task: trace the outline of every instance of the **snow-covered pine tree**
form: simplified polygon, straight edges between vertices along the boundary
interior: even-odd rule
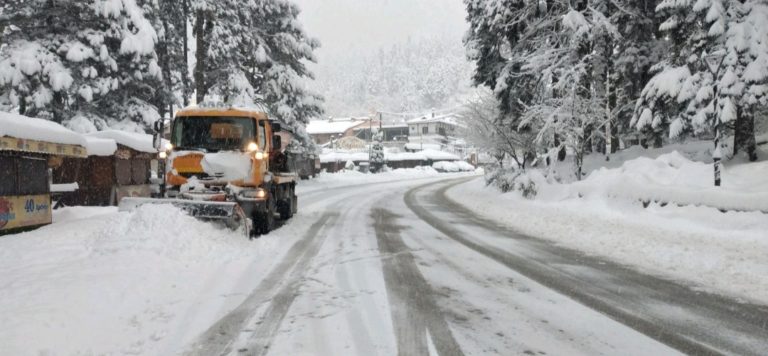
[[[712,134],[716,132],[735,133],[734,153],[743,148],[751,159],[756,159],[754,140],[754,112],[759,105],[765,105],[766,85],[768,78],[768,46],[765,39],[768,35],[765,21],[768,5],[765,0],[711,0],[681,1],[663,0],[656,9],[666,19],[659,28],[668,33],[667,37],[674,50],[666,61],[656,66],[658,73],[649,81],[636,105],[633,122],[637,128],[658,130],[665,125],[669,125],[668,136],[674,138],[688,133],[701,134]],[[722,53],[723,59],[715,77],[705,62],[707,54]]]
[[[306,66],[306,61],[315,61],[314,50],[319,47],[319,42],[307,36],[297,19],[300,9],[288,0],[256,0],[243,3],[232,0],[221,1],[203,0],[193,0],[191,8],[195,14],[194,31],[197,43],[195,78],[198,102],[203,102],[207,94],[215,94],[226,102],[249,105],[254,103],[264,105],[273,117],[292,127],[300,140],[309,146],[310,140],[304,129],[309,120],[322,114],[322,98],[306,88],[306,81],[314,78]]]
[[[162,73],[162,85],[156,91],[150,102],[157,107],[161,116],[172,115],[175,107],[188,104],[191,91],[187,56],[188,48],[187,30],[189,19],[189,0],[139,0],[143,7],[145,15],[157,32],[157,42],[156,46],[157,60]]]
[[[611,21],[615,26],[621,37],[621,41],[614,41],[612,63],[610,67],[611,75],[608,82],[612,120],[610,130],[613,141],[611,145],[612,150],[619,149],[616,137],[636,130],[630,125],[636,103],[644,87],[652,76],[651,67],[661,61],[665,52],[669,51],[665,42],[659,34],[655,8],[662,0],[617,0],[612,3],[616,6],[611,12]]]
[[[158,117],[157,111],[148,101],[155,93],[153,81],[158,81],[161,77],[154,50],[156,33],[145,17],[141,7],[133,0],[103,0],[73,1],[32,0],[8,2],[0,21],[13,26],[5,39],[7,44],[0,53],[0,91],[9,98],[20,113],[35,116],[46,117],[65,124],[78,131],[92,131],[113,126],[140,132]]]
[[[560,25],[559,19],[567,5],[557,1],[483,0],[465,0],[470,27],[464,41],[468,56],[476,65],[473,79],[475,84],[485,86],[492,90],[499,103],[499,116],[496,120],[496,124],[502,130],[524,131],[533,129],[532,125],[521,125],[525,108],[533,103],[541,89],[538,85],[540,74],[525,67],[530,54],[546,42],[548,49],[555,50],[560,43],[553,36],[549,43],[546,36],[558,33]],[[535,152],[524,152],[522,157],[533,155]],[[544,61],[548,58],[538,58]]]

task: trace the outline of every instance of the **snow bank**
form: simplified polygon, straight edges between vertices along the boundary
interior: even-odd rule
[[[269,256],[281,256],[283,245],[271,237],[253,241],[246,239],[242,231],[234,231],[192,218],[172,206],[149,205],[132,212],[118,213],[115,208],[68,208],[54,212],[54,224],[31,232],[0,238],[0,326],[0,353],[11,355],[33,355],[128,354],[161,355],[174,354],[234,306],[259,282],[258,271],[266,271],[274,260]],[[291,236],[281,236],[284,243]]]
[[[663,208],[653,203],[646,210],[637,204],[619,200],[608,200],[595,197],[575,200],[562,200],[554,202],[524,199],[518,194],[500,194],[495,187],[486,187],[481,178],[450,189],[447,194],[453,201],[466,207],[485,217],[495,220],[522,234],[551,240],[565,246],[610,259],[621,264],[630,265],[653,274],[682,281],[697,288],[761,303],[768,303],[768,262],[765,258],[768,254],[768,215],[760,213],[721,213],[711,208],[667,206]]]
[[[636,158],[623,163],[619,168],[601,168],[594,171],[583,181],[566,184],[553,184],[537,174],[529,174],[537,186],[538,198],[551,201],[580,198],[609,198],[633,201],[654,202],[683,205],[704,206],[723,210],[744,211],[762,211],[768,213],[768,182],[765,178],[768,174],[768,161],[728,166],[724,167],[722,173],[722,187],[714,187],[712,164],[694,162],[675,151],[653,159],[644,157]]]
[[[442,151],[428,149],[418,152],[431,160],[438,161],[446,160],[451,161],[455,161],[460,160],[460,157],[451,153],[446,152]]]
[[[54,143],[87,146],[86,140],[80,135],[56,123],[51,121],[4,112],[0,112],[0,137],[5,136],[24,139],[49,142]]]
[[[153,145],[153,135],[123,131],[117,130],[105,130],[86,134],[86,136],[94,137],[96,138],[111,139],[115,141],[119,144],[141,152],[152,153],[156,153],[157,151]]]

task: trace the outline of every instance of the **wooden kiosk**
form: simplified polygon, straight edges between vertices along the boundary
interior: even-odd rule
[[[62,157],[81,159],[87,156],[84,138],[54,122],[8,113],[0,113],[0,235],[50,224],[52,220],[51,193],[51,177],[49,166]]]

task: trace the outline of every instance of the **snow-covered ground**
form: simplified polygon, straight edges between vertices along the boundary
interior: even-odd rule
[[[317,179],[302,182],[298,188],[302,211],[289,223],[268,235],[253,241],[247,239],[242,231],[233,231],[218,225],[199,221],[170,206],[147,205],[131,212],[120,212],[110,207],[73,207],[55,211],[53,224],[34,231],[0,237],[0,325],[0,355],[44,355],[117,354],[164,355],[176,354],[225,314],[241,303],[315,221],[328,203],[323,198],[309,206],[303,197],[330,189],[362,184],[429,179],[450,176],[426,168],[393,171],[377,175],[349,172],[320,175]],[[332,195],[334,200],[344,199],[344,190],[340,189]]]
[[[252,285],[247,275],[270,267],[273,260],[269,256],[280,255],[282,246],[276,242],[277,236],[268,236],[256,243],[247,240],[243,234],[196,220],[169,206],[144,206],[136,211],[119,213],[113,208],[67,208],[55,213],[54,224],[31,232],[0,238],[0,340],[3,355],[140,354],[168,354],[168,350],[176,350],[207,327],[223,308],[238,302],[238,295],[249,291]]]
[[[528,174],[537,192],[535,199],[524,199],[518,191],[500,195],[496,187],[486,187],[481,178],[448,190],[448,197],[482,215],[506,224],[509,228],[524,234],[548,239],[573,248],[660,275],[693,284],[698,288],[761,303],[768,303],[768,260],[768,214],[757,211],[722,212],[718,209],[755,210],[768,211],[768,161],[754,163],[732,162],[726,165],[723,174],[723,188],[712,187],[712,165],[689,160],[682,152],[656,152],[655,158],[637,157],[637,152],[630,151],[614,157],[608,168],[597,168],[598,160],[593,158],[593,172],[582,182],[559,184],[536,173]],[[669,204],[652,203],[644,209],[642,201],[669,202]]]

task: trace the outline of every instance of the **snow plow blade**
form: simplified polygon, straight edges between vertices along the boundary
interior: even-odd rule
[[[184,211],[191,216],[202,219],[236,219],[242,216],[242,210],[237,203],[231,202],[195,201],[196,200],[176,199],[133,198],[126,197],[121,200],[119,204],[118,211],[132,211],[140,206],[148,204],[170,204]]]

